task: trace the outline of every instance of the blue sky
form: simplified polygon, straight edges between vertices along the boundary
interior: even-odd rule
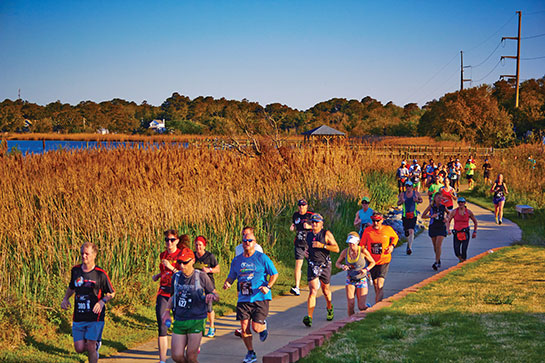
[[[420,106],[449,92],[458,90],[460,85],[460,51],[464,50],[464,64],[478,67],[466,68],[465,78],[473,78],[473,87],[483,83],[492,84],[503,74],[515,74],[515,60],[498,61],[501,55],[516,55],[516,41],[500,42],[501,36],[517,36],[517,10],[522,10],[521,58],[545,57],[545,3],[541,1],[296,1],[235,1],[152,1],[23,1],[1,0],[0,5],[0,100],[17,98],[19,88],[23,99],[43,105],[57,100],[73,104],[86,100],[99,102],[116,98],[159,105],[175,91],[193,98],[200,96],[256,101],[263,105],[278,102],[302,110],[334,97],[357,99],[367,96],[402,106],[416,101]],[[521,61],[521,80],[544,77],[545,73],[545,58]]]

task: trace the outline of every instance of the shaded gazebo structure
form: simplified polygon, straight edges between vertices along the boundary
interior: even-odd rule
[[[329,144],[330,141],[343,139],[347,136],[342,132],[326,125],[323,125],[308,131],[303,132],[305,142],[312,141],[325,141],[326,144]]]

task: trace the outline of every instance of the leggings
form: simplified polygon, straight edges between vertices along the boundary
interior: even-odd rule
[[[167,334],[168,329],[164,323],[162,321],[162,317],[163,313],[167,310],[167,303],[169,298],[161,295],[157,295],[156,306],[156,315],[157,319],[158,329],[159,336],[167,336],[168,332]]]
[[[469,243],[469,229],[465,229],[458,232],[453,233],[454,238],[453,240],[454,252],[457,258],[462,258],[463,260],[467,259],[467,251]],[[465,239],[465,240],[460,241],[457,236],[457,233],[465,233],[466,238]]]

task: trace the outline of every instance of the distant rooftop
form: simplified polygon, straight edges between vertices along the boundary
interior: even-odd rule
[[[342,132],[326,125],[323,125],[316,128],[302,133],[302,135],[309,136],[345,136],[345,133]]]

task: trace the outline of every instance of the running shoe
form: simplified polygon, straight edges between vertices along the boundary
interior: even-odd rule
[[[434,262],[432,266],[432,269],[436,271],[438,270],[438,267],[436,262]]]
[[[307,315],[307,316],[304,317],[303,322],[305,326],[310,327],[312,326],[312,317],[311,317]]]
[[[215,336],[215,333],[216,329],[214,328],[209,328],[206,334],[205,333],[205,337],[209,337],[210,338]]]
[[[498,224],[501,225],[502,224],[502,220],[500,219],[499,218]]]
[[[259,333],[259,337],[262,342],[266,340],[268,336],[268,328],[266,320],[265,323],[265,329],[261,332]]]
[[[440,268],[441,266],[441,261],[440,259],[437,263],[437,267]]]
[[[326,320],[329,321],[333,320],[334,316],[334,312],[333,305],[332,305],[331,309],[327,309],[327,316]]]
[[[296,296],[300,296],[300,292],[299,288],[295,287],[292,287],[290,291],[290,293]]]
[[[234,331],[234,335],[240,337],[242,337],[242,331],[241,329],[237,329]]]
[[[495,220],[496,224],[500,224],[499,223],[498,217],[495,217]]]
[[[412,253],[412,249],[408,248],[407,247],[406,253],[407,255],[411,255]]]
[[[257,357],[255,352],[253,351],[248,351],[248,352],[245,357],[243,361],[243,363],[252,363],[257,362]]]

